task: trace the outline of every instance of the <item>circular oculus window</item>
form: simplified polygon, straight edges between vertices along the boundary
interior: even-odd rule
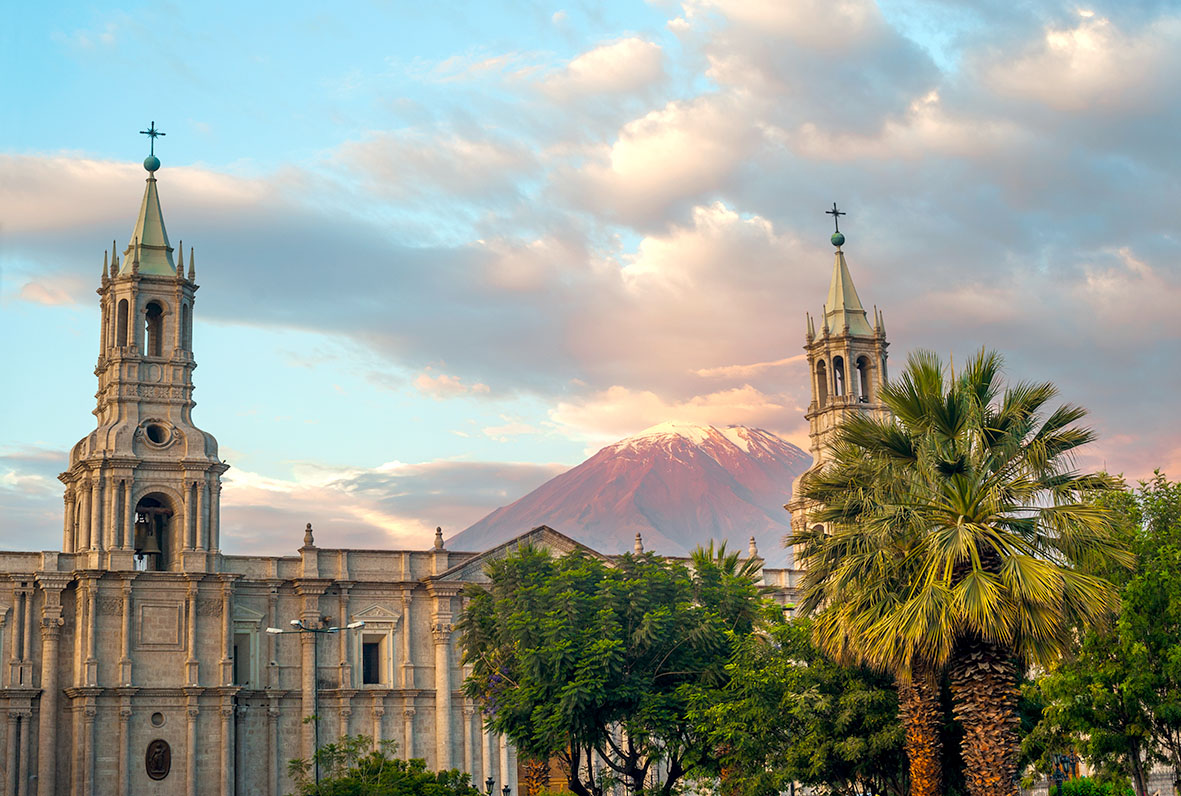
[[[150,422],[144,425],[145,436],[149,442],[158,445],[164,445],[169,441],[171,434],[170,429],[166,426],[157,422]]]

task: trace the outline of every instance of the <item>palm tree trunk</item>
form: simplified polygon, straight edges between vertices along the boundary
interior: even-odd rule
[[[952,696],[954,704],[953,713],[964,730],[962,750],[967,788],[970,796],[1017,796],[1017,764],[1019,751],[1017,706],[1018,702],[1017,666],[1010,653],[1004,647],[978,639],[967,639],[958,644],[948,668]]]
[[[912,796],[942,796],[942,713],[940,701],[940,687],[938,679],[930,668],[916,666],[908,683],[900,681],[898,687],[900,714],[906,729],[905,743],[908,760]]]

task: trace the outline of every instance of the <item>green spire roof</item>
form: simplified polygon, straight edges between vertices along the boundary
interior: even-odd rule
[[[166,275],[175,276],[176,269],[162,214],[153,170],[149,172],[144,195],[131,238],[120,268],[120,274],[130,273],[137,256],[139,261],[138,271],[143,274]],[[138,254],[135,250],[138,241]]]
[[[867,321],[867,317],[856,290],[842,250],[838,247],[835,256],[833,275],[827,300],[824,308],[827,325],[833,334],[841,334],[847,325],[850,334],[858,336],[873,336],[874,332]]]

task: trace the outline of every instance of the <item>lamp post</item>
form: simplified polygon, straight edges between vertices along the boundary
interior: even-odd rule
[[[318,756],[319,745],[318,674],[318,636],[322,634],[333,634],[346,630],[354,630],[364,627],[364,621],[356,621],[343,626],[323,627],[319,628],[307,626],[301,619],[293,619],[290,623],[292,629],[288,630],[272,627],[266,627],[266,633],[274,635],[297,633],[303,634],[308,633],[312,634],[313,658],[312,676],[313,684],[313,713],[312,718],[314,743],[313,760],[315,781],[318,786],[320,779],[320,770]]]
[[[1055,754],[1053,758],[1053,766],[1052,777],[1057,787],[1058,792],[1058,796],[1063,796],[1064,788],[1064,781],[1070,778],[1071,772],[1078,761],[1078,757],[1072,752],[1065,754]]]
[[[486,796],[492,796],[495,784],[494,778],[490,774],[485,781],[485,792]]]

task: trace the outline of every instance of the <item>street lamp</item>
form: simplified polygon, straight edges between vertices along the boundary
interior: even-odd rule
[[[486,796],[492,796],[495,784],[494,778],[490,774],[485,781],[485,792]]]
[[[266,627],[266,633],[276,635],[295,633],[312,633],[313,659],[312,675],[313,683],[313,713],[312,718],[314,741],[313,761],[315,781],[318,786],[320,780],[320,772],[318,756],[319,745],[318,676],[318,636],[322,634],[333,634],[346,630],[354,630],[364,627],[365,621],[357,621],[349,623],[344,626],[334,626],[317,628],[305,625],[302,619],[294,619],[290,621],[292,629],[288,630],[272,627]]]
[[[1072,751],[1068,754],[1055,754],[1053,758],[1053,764],[1052,777],[1058,789],[1058,796],[1063,796],[1064,788],[1064,781],[1070,778],[1070,773],[1074,768],[1078,761],[1078,757]]]

